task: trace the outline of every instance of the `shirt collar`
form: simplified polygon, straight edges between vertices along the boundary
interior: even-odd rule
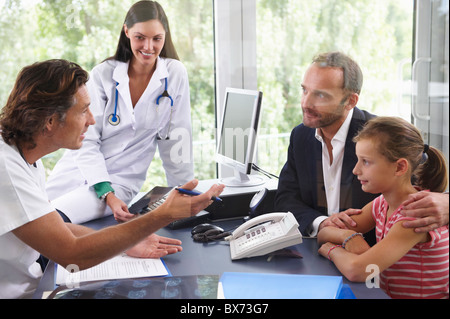
[[[121,84],[121,83],[128,84],[129,80],[128,74],[129,62],[119,62],[115,69],[113,73],[113,80],[118,83]],[[158,56],[157,61],[156,69],[153,75],[154,77],[159,79],[160,80],[168,77],[168,72],[166,63],[165,59],[159,57]]]
[[[36,162],[32,163],[33,164],[28,163],[28,162],[25,157],[22,151],[19,147],[15,145],[11,145],[10,147],[11,147],[18,152],[27,165],[31,167],[32,166],[36,168],[37,168],[37,166]],[[4,142],[3,138],[0,140]]]

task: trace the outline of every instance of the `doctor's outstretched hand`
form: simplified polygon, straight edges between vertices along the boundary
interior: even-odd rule
[[[164,206],[170,211],[171,218],[176,220],[189,217],[195,215],[213,203],[212,197],[216,196],[217,197],[221,194],[225,186],[223,185],[215,184],[206,192],[197,196],[191,196],[182,194],[174,190],[171,192],[161,207]],[[198,180],[195,179],[180,187],[184,188],[182,189],[193,190],[198,184]]]
[[[162,218],[168,222],[192,216],[209,206],[212,202],[212,196],[218,197],[222,192],[225,186],[215,184],[206,192],[197,196],[190,196],[181,194],[173,189],[164,203],[149,214],[143,215],[136,218],[146,218],[150,215],[159,216],[155,218]],[[139,258],[158,258],[181,251],[181,241],[152,234],[133,247],[126,251],[127,255]],[[193,190],[198,184],[198,180],[194,180],[182,186],[183,189]]]
[[[180,240],[164,237],[160,236],[156,234],[152,234],[142,241],[130,249],[125,252],[128,256],[140,258],[160,258],[165,256],[169,254],[174,254],[178,252],[182,251],[181,242]]]
[[[127,204],[117,197],[116,197],[114,193],[111,193],[107,195],[106,200],[106,204],[110,207],[116,221],[121,222],[125,222],[131,219],[136,217],[136,215],[130,213],[128,209]]]

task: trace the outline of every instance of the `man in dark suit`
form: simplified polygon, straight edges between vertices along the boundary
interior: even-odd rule
[[[362,87],[363,79],[362,71],[356,62],[341,52],[331,52],[318,55],[305,73],[302,85],[303,92],[301,101],[303,113],[303,123],[292,130],[287,161],[280,174],[278,189],[275,199],[275,211],[291,211],[299,222],[299,228],[303,236],[315,236],[321,228],[327,226],[346,227],[345,223],[355,226],[351,216],[359,213],[361,208],[374,199],[377,195],[363,192],[359,181],[352,172],[357,160],[353,138],[364,125],[373,115],[356,107]],[[419,232],[425,232],[444,225],[448,225],[448,194],[420,192],[404,203],[404,215],[419,218],[405,227],[412,227]],[[373,233],[366,237],[371,244],[375,243]]]
[[[302,98],[303,122],[292,131],[287,161],[281,172],[275,203],[276,211],[291,211],[300,223],[299,228],[303,235],[315,236],[321,227],[332,224],[339,226],[340,221],[327,218],[334,213],[347,210],[347,216],[360,212],[351,208],[361,208],[377,196],[362,192],[360,183],[352,172],[357,160],[352,139],[365,123],[374,115],[356,108],[363,81],[362,73],[357,63],[347,56],[338,51],[317,56],[305,74],[302,86],[303,93]],[[350,222],[344,214],[344,221]]]

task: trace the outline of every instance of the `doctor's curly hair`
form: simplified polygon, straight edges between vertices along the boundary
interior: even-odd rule
[[[17,78],[14,86],[6,104],[1,111],[0,116],[0,130],[4,141],[9,145],[14,145],[20,149],[24,147],[31,149],[35,147],[34,137],[37,133],[45,130],[46,123],[52,116],[56,114],[59,121],[64,122],[66,114],[69,108],[76,104],[75,95],[79,88],[88,82],[88,73],[77,64],[64,60],[58,60],[56,59],[35,63],[22,69]]]

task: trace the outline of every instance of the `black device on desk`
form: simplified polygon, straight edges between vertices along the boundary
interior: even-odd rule
[[[267,188],[263,188],[253,196],[249,206],[249,218],[253,218],[260,215],[264,213],[264,201],[266,198],[269,192]]]
[[[139,200],[130,207],[129,208],[129,212],[132,214],[143,214],[151,211],[155,209],[163,203],[167,197],[169,193],[173,188],[171,187],[166,187],[156,186]]]
[[[132,214],[145,214],[150,212],[160,206],[165,200],[169,194],[174,188],[170,187],[166,187],[156,186],[139,200],[131,206],[129,208],[129,212]],[[209,217],[209,212],[203,211],[196,215],[186,218],[175,221],[166,226],[171,229],[179,229],[188,227],[192,227],[207,221]]]
[[[231,233],[224,231],[224,229],[215,225],[204,223],[196,226],[191,230],[191,234],[194,241],[197,242],[205,243],[222,240],[226,237],[230,235]]]
[[[229,194],[223,193],[220,197],[222,200],[222,205],[213,204],[204,210],[211,212],[210,219],[215,221],[245,217],[249,216],[249,207],[251,202],[255,195],[261,191],[261,189],[249,192],[242,191],[240,194]],[[267,191],[262,201],[252,213],[252,217],[265,213],[272,212],[274,211],[274,207],[273,202],[277,191],[272,189]]]

